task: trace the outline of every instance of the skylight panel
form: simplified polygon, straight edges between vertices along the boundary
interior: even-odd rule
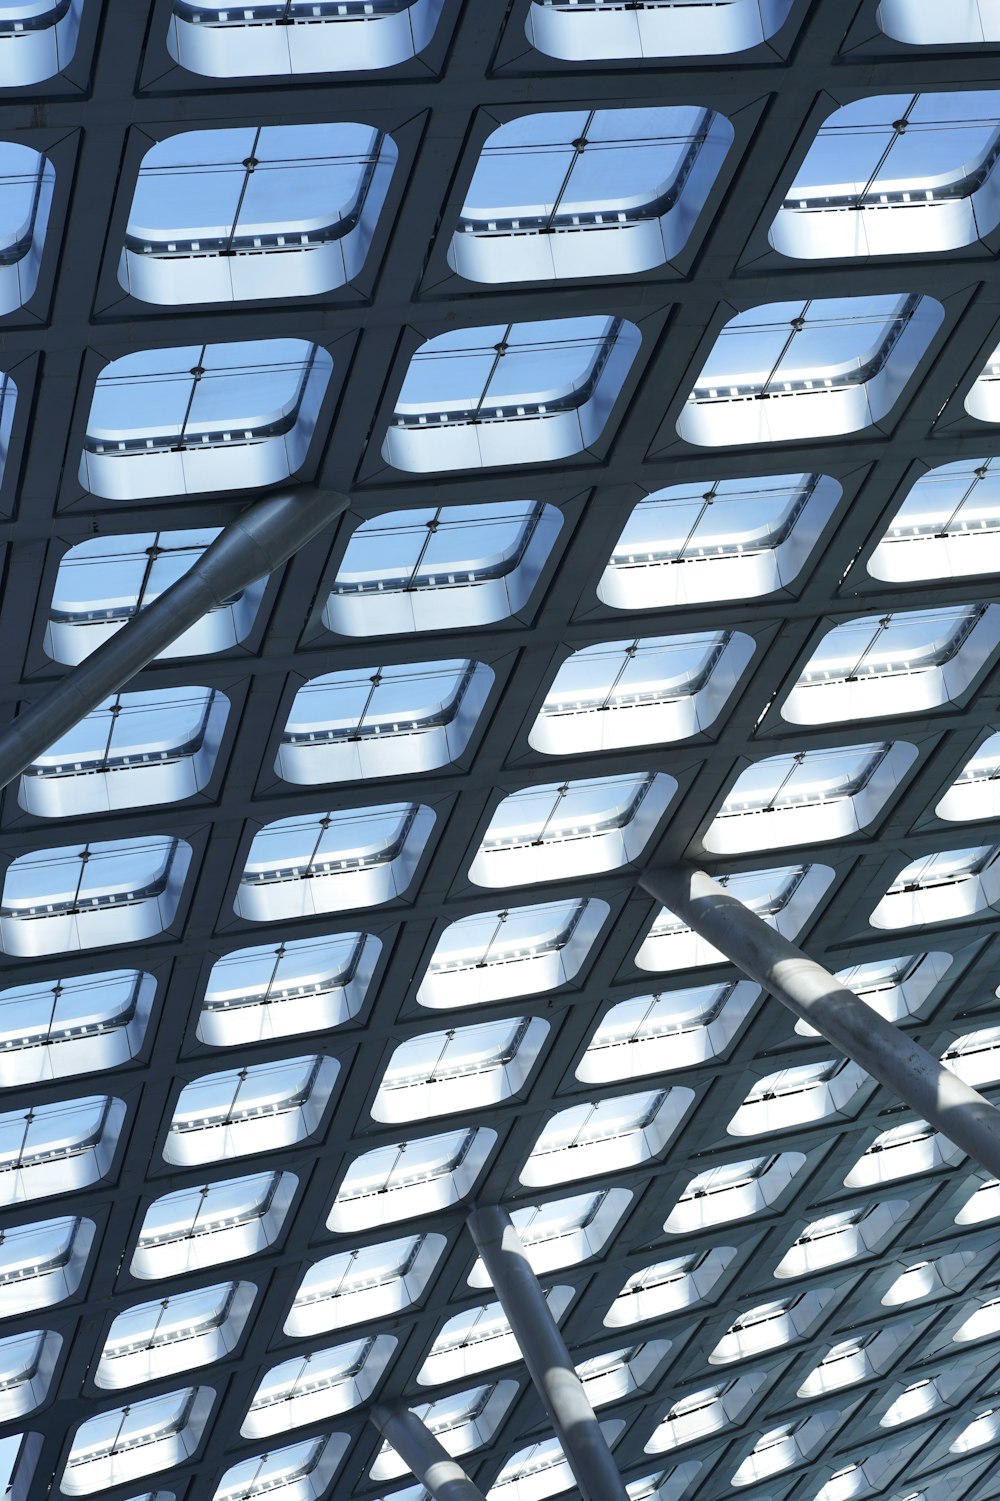
[[[946,1166],[953,1166],[965,1159],[965,1152],[924,1121],[916,1120],[890,1129],[879,1134],[843,1179],[846,1187],[870,1187],[881,1183],[930,1172]]]
[[[676,1131],[694,1099],[694,1090],[676,1087],[605,1098],[569,1107],[553,1115],[542,1130],[520,1173],[520,1181],[528,1187],[575,1181],[587,1177],[599,1177],[643,1163],[660,1154]]]
[[[942,1054],[942,1061],[965,1082],[975,1087],[996,1083],[1000,1078],[1000,1027],[988,1027],[978,1029],[958,1037]]]
[[[1000,813],[1000,734],[993,734],[986,739],[965,765],[958,777],[938,803],[935,810],[936,817],[950,821],[978,820],[996,818]]]
[[[42,252],[50,214],[55,181],[54,169],[44,155],[26,146],[7,141],[0,141],[0,314],[10,313],[26,304],[36,290]],[[4,75],[8,67],[12,41],[25,33],[7,30],[10,23],[0,16],[0,83],[9,83]]]
[[[304,462],[332,367],[332,357],[320,346],[299,339],[273,339],[135,351],[107,364],[96,379],[79,472],[80,483],[98,497],[124,501],[261,487],[288,479]]]
[[[971,1422],[963,1427],[949,1447],[949,1453],[965,1453],[995,1442],[1000,1435],[1000,1407],[988,1407],[977,1413]]]
[[[711,1167],[693,1177],[672,1209],[664,1226],[666,1232],[672,1234],[691,1234],[714,1225],[747,1218],[764,1210],[776,1201],[807,1161],[800,1152],[780,1152],[770,1155]]]
[[[552,1438],[540,1440],[518,1450],[507,1459],[487,1493],[487,1501],[541,1501],[574,1488],[575,1480],[558,1440]],[[607,1443],[613,1444],[622,1429],[623,1424],[615,1419],[598,1424]]]
[[[577,1067],[576,1076],[582,1082],[602,1083],[694,1066],[718,1056],[729,1044],[759,996],[758,987],[743,981],[729,984],[697,987],[636,996],[611,1006],[601,1021]]]
[[[433,1276],[446,1245],[444,1235],[417,1233],[387,1242],[336,1253],[313,1264],[304,1275],[284,1325],[284,1334],[295,1337],[309,1337],[395,1314],[411,1306],[420,1297]]]
[[[880,1428],[892,1428],[904,1423],[916,1421],[938,1411],[947,1404],[946,1393],[951,1385],[945,1377],[921,1379],[906,1386],[887,1407],[879,1422]]]
[[[629,639],[588,646],[570,654],[558,671],[529,735],[529,744],[541,753],[562,756],[680,740],[705,731],[716,721],[738,685],[755,650],[754,640],[743,632],[715,631],[706,633]]]
[[[780,867],[759,871],[724,874],[718,877],[723,886],[784,937],[793,941],[833,879],[832,868],[822,865],[812,864]],[[669,972],[725,962],[721,953],[689,928],[667,908],[661,908],[635,956],[635,963],[638,969]]]
[[[742,772],[721,805],[703,839],[705,849],[714,853],[731,854],[843,838],[860,832],[876,818],[918,756],[916,748],[905,742],[895,741],[781,754],[750,765]]]
[[[856,100],[837,109],[825,120],[787,193],[769,235],[773,247],[796,259],[935,252],[957,248],[984,238],[1000,223],[1000,180],[995,172],[1000,151],[1000,93],[993,91],[885,95]]]
[[[717,1365],[748,1358],[768,1350],[782,1348],[810,1334],[834,1295],[833,1288],[813,1288],[787,1297],[759,1304],[740,1313],[709,1355],[710,1364]]]
[[[952,1336],[953,1341],[957,1343],[966,1343],[994,1337],[1000,1330],[1000,1298],[995,1297],[975,1305]]]
[[[32,1330],[18,1333],[0,1340],[0,1421],[11,1421],[34,1411],[45,1401],[63,1343],[62,1337],[54,1331]]]
[[[122,1100],[107,1096],[90,1096],[27,1107],[0,1114],[0,1205],[9,1206],[56,1194],[64,1195],[102,1180],[110,1171],[127,1111]]]
[[[707,1298],[737,1253],[733,1247],[720,1246],[712,1249],[661,1261],[642,1268],[629,1277],[616,1297],[603,1321],[608,1329],[628,1326],[679,1311],[696,1304]]]
[[[234,10],[230,0],[174,0],[167,38],[169,54],[187,70],[211,77],[246,77],[355,72],[392,67],[420,54],[431,42],[444,0],[380,0],[376,8],[367,0],[342,0],[317,7],[316,0],[255,0]]]
[[[335,1433],[312,1438],[245,1459],[226,1470],[214,1494],[213,1501],[256,1501],[265,1496],[271,1501],[317,1501],[327,1494],[330,1483],[350,1442],[348,1435]]]
[[[387,1123],[430,1119],[439,1115],[485,1108],[512,1097],[524,1088],[549,1032],[549,1024],[540,1018],[514,1017],[415,1036],[395,1047],[371,1108],[373,1119]]]
[[[385,461],[401,470],[417,473],[486,467],[560,459],[590,449],[601,434],[642,340],[636,325],[617,317],[590,316],[459,329],[438,335],[422,344],[412,356],[382,449]]]
[[[932,710],[954,701],[969,687],[1000,644],[1000,607],[983,604],[963,604],[858,617],[836,626],[823,637],[782,706],[781,717],[795,724],[819,724],[870,717],[883,717]]]
[[[960,1290],[976,1276],[978,1253],[974,1250],[962,1250],[930,1260],[916,1262],[905,1268],[882,1296],[881,1302],[884,1307],[893,1307],[908,1303],[923,1301]],[[973,1336],[962,1334],[960,1329],[953,1337],[956,1341]]]
[[[993,0],[963,0],[960,6],[942,8],[935,0],[880,0],[876,14],[876,19],[882,31],[896,40],[913,45],[928,45],[993,42],[1000,40],[1000,22]]]
[[[492,1438],[518,1391],[518,1382],[502,1381],[488,1385],[482,1385],[430,1401],[410,1405],[412,1409],[454,1458],[482,1447]],[[407,1466],[387,1442],[381,1446],[370,1472],[373,1481],[393,1479],[410,1473]]]
[[[829,476],[803,473],[672,486],[649,495],[633,509],[596,590],[601,601],[615,609],[664,608],[729,599],[752,598],[788,587],[799,575],[842,493],[841,486]]]
[[[193,796],[204,788],[213,773],[230,707],[226,695],[207,687],[183,687],[117,694],[90,712],[27,767],[19,783],[18,801],[25,810],[41,817],[62,817],[168,803]]]
[[[502,1365],[521,1361],[523,1357],[500,1303],[493,1302],[468,1309],[446,1320],[432,1346],[417,1376],[420,1385],[435,1385],[452,1381],[460,1381]],[[558,1286],[546,1289],[544,1295],[553,1317],[558,1323],[574,1297],[573,1287]]]
[[[397,1344],[395,1337],[381,1335],[357,1339],[347,1344],[294,1357],[275,1366],[263,1377],[256,1390],[240,1431],[245,1438],[266,1438],[309,1423],[318,1422],[360,1405],[372,1395]]]
[[[1000,570],[1000,467],[994,467],[992,457],[975,460],[963,460],[927,470],[913,485],[867,564],[870,575],[892,583],[965,577]]]
[[[495,679],[492,669],[482,663],[463,658],[396,665],[381,665],[330,673],[311,679],[298,690],[280,744],[274,769],[284,780],[305,786],[427,771],[451,764],[465,752]]]
[[[689,1488],[697,1477],[702,1468],[702,1460],[689,1460],[627,1484],[626,1491],[630,1501],[680,1501],[689,1494]]]
[[[64,70],[72,60],[75,52],[84,0],[7,0],[0,21],[0,87],[23,87],[41,82]]]
[[[658,1338],[593,1356],[577,1364],[576,1370],[592,1406],[596,1408],[618,1400],[653,1385],[671,1348],[671,1341]]]
[[[462,1201],[473,1189],[496,1142],[496,1132],[483,1126],[398,1143],[361,1154],[346,1170],[326,1224],[330,1230],[340,1233],[362,1230],[429,1213]]]
[[[237,949],[217,960],[210,974],[197,1027],[198,1039],[212,1047],[227,1047],[338,1027],[357,1015],[365,1000],[382,943],[374,937],[358,931],[318,938],[286,940],[276,944]]]
[[[897,1023],[919,1012],[953,962],[952,956],[941,951],[900,956],[852,966],[836,972],[835,978],[887,1020]],[[799,1019],[794,1026],[798,1035],[814,1037],[819,1035],[814,1028]]]
[[[749,1406],[754,1394],[765,1381],[764,1372],[751,1372],[694,1392],[675,1400],[657,1426],[644,1448],[645,1453],[660,1453],[703,1438],[727,1428],[739,1421]]]
[[[116,1316],[108,1332],[94,1377],[97,1387],[112,1391],[208,1365],[234,1351],[249,1316],[256,1293],[253,1283],[230,1281],[134,1305]]]
[[[758,1438],[751,1451],[743,1460],[732,1477],[731,1483],[735,1488],[754,1484],[804,1463],[815,1453],[841,1416],[839,1410],[826,1410],[768,1429]]]
[[[270,126],[183,132],[156,143],[142,158],[118,271],[120,283],[137,298],[155,304],[232,301],[323,293],[351,282],[363,266],[398,154],[392,139],[369,125],[341,123]]]
[[[860,1207],[837,1211],[807,1224],[774,1269],[775,1278],[794,1278],[847,1262],[881,1249],[908,1208],[907,1200],[887,1200],[867,1203]]]
[[[539,1276],[583,1262],[598,1254],[608,1242],[632,1201],[632,1192],[622,1188],[604,1188],[598,1190],[511,1210],[511,1218],[532,1270]],[[489,1288],[493,1285],[481,1258],[477,1258],[467,1282],[474,1288]]]
[[[560,901],[483,912],[451,922],[441,933],[417,992],[417,1003],[432,1009],[451,1009],[544,993],[573,981],[586,959],[611,909],[599,899],[571,897]]]
[[[643,271],[670,261],[683,249],[715,181],[734,134],[730,122],[713,110],[687,106],[670,108],[598,109],[523,115],[496,128],[483,146],[447,256],[452,268],[471,281],[487,283],[609,275]]]
[[[0,898],[0,947],[8,954],[31,957],[136,941],[162,933],[173,921],[192,855],[188,843],[168,836],[147,836],[32,851],[15,859],[8,865]]]
[[[381,904],[403,894],[409,887],[436,816],[430,809],[410,802],[357,809],[346,809],[303,817],[292,816],[263,826],[252,841],[233,907],[238,916],[258,922],[316,915]]]
[[[52,660],[75,666],[154,600],[193,565],[219,533],[218,528],[140,533],[90,539],[69,549],[60,561],[43,646]],[[159,654],[158,661],[186,655],[216,654],[240,643],[252,628],[267,581],[262,579],[212,609]]]
[[[308,1138],[319,1129],[340,1065],[334,1058],[307,1055],[203,1075],[184,1086],[179,1095],[163,1149],[165,1161],[188,1166],[275,1150]]]
[[[900,1348],[913,1333],[913,1323],[905,1322],[855,1335],[832,1346],[799,1388],[797,1395],[801,1398],[814,1397],[852,1385],[883,1373],[888,1369]]]
[[[117,1067],[136,1057],[144,1039],[156,988],[154,977],[138,970],[116,970],[29,983],[0,991],[0,1088],[18,1087]]]
[[[190,1387],[111,1409],[81,1423],[76,1430],[60,1482],[61,1489],[68,1495],[86,1495],[98,1493],[171,1467],[190,1457],[197,1449],[215,1399],[214,1389]]]
[[[1000,846],[984,845],[920,856],[903,867],[873,912],[870,921],[874,928],[890,929],[920,926],[929,923],[965,920],[1000,904]]]
[[[53,1306],[72,1296],[79,1286],[86,1268],[95,1232],[94,1222],[77,1215],[18,1225],[0,1231],[0,1316],[5,1318]]]
[[[977,1188],[955,1216],[954,1223],[962,1226],[987,1222],[1000,1216],[1000,1181],[992,1178],[979,1183]]]
[[[162,1278],[250,1256],[274,1243],[281,1229],[298,1183],[294,1175],[286,1172],[266,1172],[250,1176],[220,1180],[179,1190],[156,1199],[147,1208],[131,1263],[131,1275],[141,1278]]]
[[[641,8],[633,11],[609,0],[531,0],[526,26],[527,38],[539,51],[565,60],[592,61],[611,59],[717,55],[742,52],[761,44],[777,32],[791,12],[793,0],[684,0],[645,0]]]
[[[351,535],[322,617],[327,628],[345,636],[367,636],[482,626],[517,615],[530,599],[563,521],[557,508],[533,500],[456,506],[425,507],[387,513],[362,523]]]
[[[986,365],[976,379],[965,400],[965,410],[971,417],[986,423],[1000,423],[1000,345],[992,352]]]
[[[871,1086],[871,1079],[857,1064],[842,1058],[784,1068],[759,1079],[727,1126],[729,1134],[738,1136],[763,1134],[809,1125],[833,1115],[850,1116],[860,1103],[859,1096]]]
[[[759,305],[738,314],[724,326],[677,422],[678,435],[691,444],[710,447],[846,435],[879,423],[892,409],[944,317],[940,302],[924,295],[813,299]]]
[[[470,881],[479,886],[502,887],[604,872],[639,860],[678,785],[673,778],[663,773],[638,773],[532,786],[509,795],[497,806],[468,872]]]

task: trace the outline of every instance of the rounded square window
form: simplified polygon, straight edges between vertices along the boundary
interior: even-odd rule
[[[165,931],[174,920],[192,855],[190,844],[166,835],[104,841],[29,852],[8,864],[0,900],[0,947],[8,954],[30,957],[138,941]]]
[[[635,273],[669,262],[683,250],[734,137],[730,122],[712,110],[691,107],[588,110],[523,115],[493,130],[483,146],[447,256],[452,268],[471,281],[489,283]]]
[[[166,47],[173,58],[191,72],[210,77],[268,77],[322,73],[349,73],[393,67],[418,55],[431,41],[445,0],[337,0],[337,4],[317,5],[316,0],[256,0],[234,7],[231,0],[174,0]]]
[[[258,923],[379,905],[407,892],[436,817],[425,805],[401,803],[283,819],[263,826],[252,841],[233,907],[238,916]]]
[[[11,88],[37,84],[63,71],[73,60],[85,0],[7,0],[0,18],[0,86]]]
[[[79,471],[80,484],[98,497],[122,501],[258,487],[280,483],[302,466],[334,363],[326,350],[300,339],[274,339],[135,351],[109,363],[98,375],[89,413]]]
[[[529,734],[529,745],[544,754],[562,755],[618,749],[634,745],[660,744],[696,735],[714,723],[744,675],[756,646],[751,637],[738,631],[718,631],[701,634],[638,638],[592,645],[572,653],[561,665]]]
[[[979,604],[950,606],[859,617],[836,626],[825,634],[780,708],[782,717],[791,723],[809,725],[913,713],[935,709],[954,701],[967,690],[1000,645],[1000,606]]]
[[[220,528],[127,534],[89,539],[68,549],[60,561],[44,641],[45,652],[55,661],[76,666],[186,572],[218,536]],[[212,608],[161,652],[155,660],[222,652],[235,646],[252,630],[267,580],[261,579]]]
[[[665,773],[638,774],[593,778],[530,787],[507,796],[497,807],[469,869],[469,880],[479,886],[500,887],[571,877],[614,869],[638,861],[652,837],[678,784]]]
[[[561,459],[590,449],[601,435],[642,340],[636,325],[617,317],[590,316],[459,329],[436,336],[420,346],[411,358],[382,449],[383,459],[400,470],[419,473],[469,469]]]
[[[363,266],[398,154],[392,141],[382,132],[365,125],[340,123],[254,127],[177,133],[149,148],[140,166],[118,271],[120,284],[141,301],[162,305],[315,295],[350,283]]]
[[[554,57],[575,61],[691,56],[714,56],[745,51],[769,39],[780,28],[792,10],[793,0],[704,0],[644,0],[640,8],[598,0],[531,0],[526,26],[527,38],[539,51]]]
[[[27,146],[0,140],[0,314],[10,313],[27,303],[36,289],[43,247],[50,214],[55,182],[55,171],[45,156]],[[0,16],[0,82],[7,82],[2,73],[16,33],[5,32],[4,21]]]
[[[842,494],[841,486],[829,476],[814,473],[768,476],[751,480],[718,479],[713,482],[672,486],[651,494],[634,507],[598,585],[598,599],[615,609],[665,608],[730,599],[752,598],[787,588],[797,579]]]
[[[974,243],[992,233],[1000,222],[1000,93],[993,91],[883,95],[857,100],[834,111],[822,125],[788,192],[770,231],[770,243],[785,255],[805,259],[945,251]]]
[[[226,696],[212,688],[193,686],[117,694],[89,712],[24,770],[17,793],[20,806],[39,817],[63,817],[170,803],[192,797],[204,788],[213,773],[230,707]]]
[[[564,519],[556,508],[540,502],[516,501],[416,509],[382,514],[359,525],[350,537],[322,617],[327,628],[348,637],[445,630],[486,625],[518,615],[530,601]]]
[[[944,318],[942,305],[929,296],[877,296],[817,299],[760,305],[739,314],[724,326],[678,420],[678,436],[693,445],[711,447],[839,436],[879,424],[892,409]]]
[[[944,7],[935,0],[879,0],[876,15],[877,23],[886,35],[904,43],[923,46],[959,43],[986,43],[1000,41],[1000,17],[992,0],[959,0]]]

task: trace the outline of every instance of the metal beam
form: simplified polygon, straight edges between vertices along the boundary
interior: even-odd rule
[[[624,1483],[567,1348],[509,1215],[497,1205],[475,1209],[466,1220],[532,1379],[547,1412],[584,1501],[629,1501]]]
[[[274,571],[335,521],[348,505],[348,497],[335,492],[303,488],[262,497],[227,525],[190,569],[63,678],[43,698],[28,707],[0,734],[0,788],[6,787],[55,742],[124,685],[161,652],[214,607]]]
[[[436,1501],[485,1501],[483,1494],[417,1415],[405,1405],[376,1403],[369,1411],[370,1419],[415,1476]]]
[[[687,865],[649,871],[640,878],[642,886],[752,979],[944,1135],[995,1177],[1000,1179],[1000,1111],[933,1056],[760,918],[705,872]]]

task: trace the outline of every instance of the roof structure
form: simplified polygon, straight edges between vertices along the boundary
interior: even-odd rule
[[[376,1401],[415,1409],[491,1501],[546,1501],[574,1483],[465,1221],[477,1206],[510,1212],[634,1501],[988,1501],[1000,1495],[1000,1184],[650,897],[643,876],[690,859],[988,1098],[1000,1085],[997,949],[1000,912],[1000,7],[980,0],[0,0],[0,690],[7,719],[28,712],[154,602],[259,497],[329,498],[329,524],[286,563],[225,597],[34,759],[3,794],[0,824],[0,1496],[131,1501],[427,1501],[370,1416]]]

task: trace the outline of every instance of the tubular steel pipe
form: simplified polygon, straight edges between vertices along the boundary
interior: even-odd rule
[[[485,1501],[483,1494],[417,1415],[404,1405],[375,1403],[369,1411],[370,1419],[415,1476],[436,1501]]]
[[[275,570],[322,532],[347,508],[349,498],[336,492],[301,490],[262,497],[229,523],[189,570],[63,678],[44,697],[26,708],[0,735],[0,789],[8,785],[60,737],[113,694],[212,608]]]
[[[996,1178],[1000,1178],[1000,1112],[990,1102],[761,919],[704,871],[680,865],[648,872],[641,877],[641,886],[746,974],[929,1123]]]
[[[482,1258],[534,1384],[543,1403],[584,1501],[628,1501],[625,1485],[557,1325],[509,1215],[499,1205],[475,1209],[467,1218],[468,1227]]]

